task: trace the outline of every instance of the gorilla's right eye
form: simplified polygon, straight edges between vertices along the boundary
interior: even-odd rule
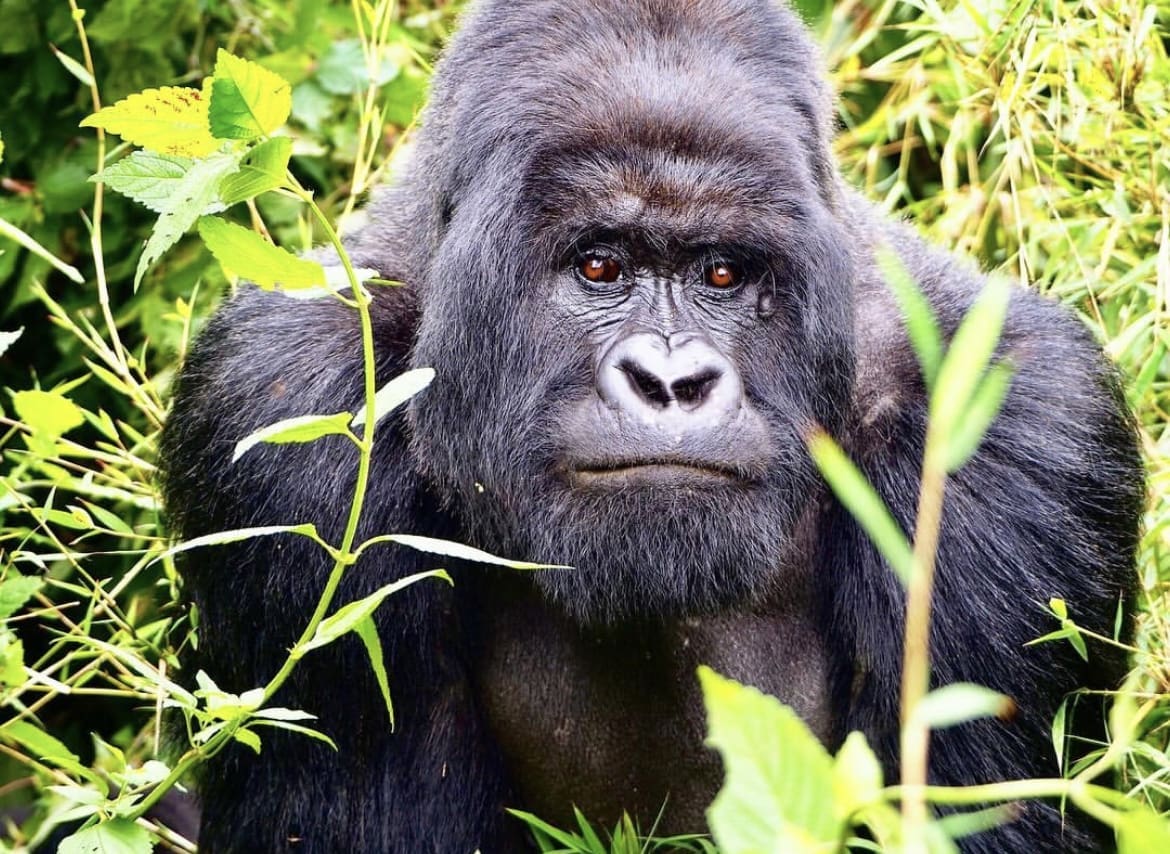
[[[615,282],[621,277],[622,271],[621,264],[614,258],[597,254],[585,254],[578,261],[578,273],[588,282],[598,284],[607,284]]]

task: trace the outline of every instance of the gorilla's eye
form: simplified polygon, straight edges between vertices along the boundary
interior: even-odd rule
[[[592,283],[605,284],[616,282],[622,274],[621,264],[614,258],[596,254],[588,254],[581,257],[578,263],[578,271],[583,278]]]
[[[740,272],[737,267],[728,263],[716,262],[707,266],[705,270],[705,282],[712,287],[720,289],[729,289],[734,287],[740,282]]]

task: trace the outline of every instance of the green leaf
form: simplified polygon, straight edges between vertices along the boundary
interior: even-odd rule
[[[168,249],[172,247],[218,198],[219,186],[224,177],[233,173],[239,168],[239,158],[231,154],[220,154],[196,161],[192,168],[175,184],[172,204],[160,217],[152,231],[137,265],[134,282],[135,290],[147,271]]]
[[[261,738],[251,730],[244,728],[239,728],[232,735],[234,740],[248,747],[256,754],[261,754]]]
[[[944,436],[953,434],[960,419],[969,407],[976,389],[989,364],[999,339],[1010,299],[1010,287],[1000,279],[992,279],[967,313],[954,336],[940,369],[930,403],[930,418],[934,429]]]
[[[9,629],[0,627],[0,686],[19,687],[27,683],[29,676],[24,664],[24,650],[22,641]]]
[[[503,566],[519,570],[568,569],[573,567],[517,561],[499,557],[487,552],[454,542],[415,535],[391,534],[377,536],[363,543],[358,550],[359,555],[374,544],[394,543],[427,553],[474,562]]]
[[[388,584],[368,596],[345,605],[320,623],[312,639],[303,645],[293,649],[292,654],[295,658],[300,658],[308,652],[331,643],[340,637],[356,629],[360,622],[370,617],[381,603],[391,595],[422,580],[433,578],[451,582],[449,575],[441,570],[434,570],[411,575]]]
[[[313,415],[301,416],[283,420],[259,429],[238,442],[235,447],[232,458],[233,463],[239,460],[247,451],[260,444],[264,443],[277,445],[307,443],[329,435],[343,435],[353,437],[349,429],[350,413],[344,412],[330,415]]]
[[[698,671],[708,716],[708,745],[721,752],[726,773],[725,783],[706,815],[718,848],[726,854],[768,854],[780,851],[833,852],[844,830],[844,816],[834,800],[834,772],[831,757],[800,717],[777,699],[723,677],[702,666]]]
[[[272,133],[286,121],[291,110],[291,88],[289,83],[279,76],[257,64],[230,54],[221,48],[217,54],[212,90],[209,117],[212,134],[217,138],[248,140]]]
[[[59,854],[150,854],[153,848],[151,833],[130,819],[116,818],[79,831],[63,840],[59,848]]]
[[[13,405],[21,421],[37,434],[49,438],[56,438],[85,422],[81,409],[69,399],[57,392],[38,390],[12,391]]]
[[[144,150],[136,150],[89,179],[94,182],[101,182],[111,189],[130,198],[149,209],[161,214],[173,207],[176,191],[185,175],[194,167],[196,161],[192,158],[161,154]],[[210,208],[218,207],[213,203]]]
[[[209,129],[208,104],[212,80],[208,78],[204,82],[202,90],[185,87],[163,87],[134,94],[85,118],[79,126],[100,128],[122,137],[126,141],[162,154],[199,158],[212,154],[220,146]]]
[[[13,572],[0,584],[0,621],[7,619],[18,611],[43,587],[44,583],[40,578],[32,576],[22,576]]]
[[[907,538],[885,504],[869,482],[831,437],[817,430],[808,440],[810,454],[838,499],[861,526],[880,553],[905,585],[909,583],[913,569],[913,553]]]
[[[199,231],[209,249],[224,268],[268,290],[276,288],[293,289],[314,288],[325,285],[325,271],[319,263],[297,257],[282,248],[273,245],[251,230],[215,217],[205,217],[199,221]]]
[[[1170,821],[1143,806],[1138,806],[1132,811],[1122,815],[1117,826],[1118,836],[1118,854],[1149,854],[1160,851],[1170,851]]]
[[[33,238],[21,229],[1,218],[0,219],[0,238],[5,238],[14,242],[26,249],[61,272],[76,284],[84,284],[85,280],[81,273],[74,267],[62,261]]]
[[[381,642],[372,616],[367,616],[356,624],[354,629],[362,641],[367,651],[376,680],[383,698],[385,707],[387,711],[391,730],[395,728],[395,716]]]
[[[23,335],[24,328],[22,327],[12,332],[0,332],[0,357]]]
[[[380,422],[387,414],[430,385],[436,375],[432,368],[420,368],[405,372],[389,382],[376,393],[374,411],[376,424]],[[365,426],[366,409],[363,405],[352,418],[351,427],[358,428]]]
[[[991,425],[1000,411],[1010,387],[1014,371],[1009,364],[1002,362],[992,366],[983,377],[972,397],[963,417],[947,438],[947,467],[949,472],[955,472],[965,464],[977,450]]]
[[[913,711],[913,717],[924,722],[932,729],[945,728],[984,717],[1005,717],[1011,714],[1015,707],[1013,701],[1007,696],[977,684],[958,682],[943,686],[928,693]]]
[[[84,66],[67,54],[60,50],[54,45],[50,43],[49,47],[53,54],[67,71],[85,87],[91,87],[95,85],[94,78]]]
[[[934,313],[921,290],[897,254],[888,247],[883,247],[876,252],[874,257],[886,283],[897,302],[905,323],[909,339],[920,365],[928,388],[933,387],[943,358],[943,343]]]
[[[63,743],[34,724],[26,720],[14,720],[0,727],[0,739],[8,743],[14,743],[25,749],[31,757],[67,767],[80,763],[78,756],[68,749]]]
[[[197,548],[229,544],[257,537],[285,534],[293,534],[308,537],[323,546],[327,545],[319,536],[314,525],[309,524],[287,525],[265,526],[230,530],[197,537],[183,542],[169,549],[154,560],[162,560]]]
[[[862,732],[855,731],[850,733],[834,759],[833,774],[834,798],[842,814],[849,815],[863,808],[882,802],[883,774],[880,763]]]
[[[244,157],[239,171],[224,180],[220,189],[220,195],[224,204],[228,206],[253,198],[261,194],[283,186],[292,150],[292,140],[287,137],[277,137],[258,144]]]

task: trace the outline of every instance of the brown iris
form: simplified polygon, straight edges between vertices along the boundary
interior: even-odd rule
[[[613,258],[597,255],[589,255],[582,258],[579,264],[580,274],[587,280],[594,283],[614,283],[620,278],[622,271],[620,263]]]
[[[739,280],[738,270],[729,264],[721,263],[714,263],[706,268],[705,275],[707,284],[713,287],[721,289],[727,289],[735,286]]]

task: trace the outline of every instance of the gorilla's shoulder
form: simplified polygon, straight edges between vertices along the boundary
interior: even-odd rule
[[[925,415],[927,392],[920,367],[907,336],[902,315],[877,266],[873,253],[885,245],[897,254],[930,303],[945,340],[949,341],[988,280],[974,265],[926,243],[910,224],[880,214],[874,205],[851,194],[846,203],[855,229],[853,247],[856,276],[854,314],[858,362],[854,400],[859,426],[857,436],[860,452],[892,436],[906,437],[907,422],[920,423]],[[1118,419],[1120,392],[1115,369],[1106,361],[1087,327],[1071,309],[1032,291],[1017,287],[1013,291],[996,355],[1013,367],[1012,387],[999,418],[1000,429],[1011,425],[1015,439],[1051,445],[1063,435],[1074,441],[1088,438],[1094,431],[1123,432],[1129,428]]]

